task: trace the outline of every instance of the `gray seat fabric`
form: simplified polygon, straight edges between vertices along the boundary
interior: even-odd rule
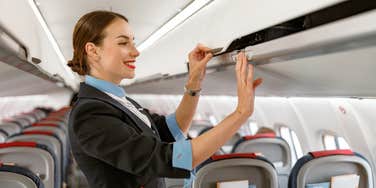
[[[274,164],[281,163],[283,164],[280,166],[276,165],[278,175],[279,187],[282,188],[286,188],[288,183],[288,177],[292,167],[291,153],[290,148],[287,142],[280,138],[255,138],[257,139],[244,140],[244,139],[236,144],[233,150],[233,153],[262,153],[263,156]]]
[[[0,187],[13,188],[33,188],[35,187],[40,188],[44,188],[43,182],[42,182],[38,176],[29,170],[25,168],[18,166],[6,164],[0,164]]]
[[[65,131],[63,132],[67,132],[67,124],[61,121],[45,120],[41,121],[36,123],[43,124],[54,124],[59,125],[57,126]]]
[[[165,178],[166,188],[182,188],[184,185],[184,179],[172,178]]]
[[[7,134],[5,132],[1,131],[0,132],[0,143],[6,142],[5,141],[7,137]]]
[[[42,181],[46,188],[54,188],[56,183],[54,179],[55,177],[55,162],[53,156],[47,151],[39,148],[27,147],[11,147],[7,148],[0,148],[0,161],[7,163],[13,163],[19,166],[24,167],[28,169],[38,176]]]
[[[305,187],[306,184],[324,182],[330,182],[330,177],[347,174],[357,174],[360,176],[359,187],[357,188],[374,188],[373,176],[371,168],[368,162],[362,157],[355,155],[351,156],[341,155],[331,155],[333,156],[322,157],[313,159],[306,162],[300,167],[297,174],[296,183],[297,187]]]
[[[3,188],[38,188],[34,182],[29,178],[20,174],[9,172],[0,172],[0,187]]]
[[[216,188],[216,183],[220,181],[248,180],[250,184],[254,184],[258,188],[278,188],[278,180],[277,173],[275,169],[272,164],[268,162],[264,159],[262,160],[258,159],[246,158],[231,158],[212,162],[203,166],[203,167],[199,169],[196,175],[196,178],[193,184],[193,188]]]
[[[53,132],[58,137],[62,144],[63,159],[63,172],[64,176],[66,174],[66,170],[65,167],[67,167],[69,160],[68,162],[69,156],[69,150],[68,139],[66,133],[61,129],[57,127],[47,126],[33,126],[25,129],[23,130],[26,131],[46,131]]]
[[[59,183],[61,182],[61,179],[63,174],[62,167],[63,169],[62,152],[62,147],[60,141],[56,138],[52,136],[46,135],[31,134],[29,135],[19,135],[11,137],[7,139],[7,142],[22,141],[31,141],[46,145],[46,146],[52,150],[56,157],[56,166],[57,170],[56,171]]]
[[[19,125],[15,123],[3,123],[1,124],[0,125],[0,130],[3,130],[4,131],[10,136],[21,132],[21,128],[20,125]]]

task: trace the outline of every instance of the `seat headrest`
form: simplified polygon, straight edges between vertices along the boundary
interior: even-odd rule
[[[262,134],[258,134],[246,136],[243,137],[244,140],[250,140],[260,138],[276,138],[276,134],[274,133],[260,133]]]
[[[231,154],[217,155],[215,155],[210,158],[214,161],[225,159],[236,158],[249,158],[256,159],[257,157],[258,156],[254,153],[235,153]]]
[[[309,152],[309,153],[313,158],[317,158],[329,156],[336,155],[354,155],[354,152],[352,150],[348,150],[348,149],[346,150],[331,150],[319,151]]]
[[[47,135],[52,136],[55,134],[53,132],[49,131],[23,131],[22,134],[25,135],[31,135],[36,134]]]
[[[58,127],[58,125],[53,123],[35,123],[31,125],[34,126],[49,126]]]
[[[37,143],[35,142],[11,142],[7,143],[0,143],[0,150],[1,148],[16,147],[37,147]]]

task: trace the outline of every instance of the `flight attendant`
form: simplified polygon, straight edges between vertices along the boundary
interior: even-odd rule
[[[211,130],[201,136],[187,141],[186,136],[196,109],[206,66],[212,55],[207,47],[199,45],[188,54],[190,70],[185,89],[184,95],[175,113],[165,116],[150,113],[136,102],[127,96],[126,91],[119,85],[122,80],[134,78],[137,64],[136,59],[139,55],[134,43],[134,35],[126,17],[117,13],[106,11],[93,11],[80,18],[74,29],[73,36],[73,46],[74,50],[73,59],[67,63],[73,71],[85,77],[85,81],[81,83],[77,99],[70,114],[69,121],[69,135],[73,154],[79,166],[85,175],[91,188],[141,188],[161,188],[165,187],[163,177],[180,178],[188,178],[192,169],[212,155],[234,135],[241,126],[253,113],[255,88],[261,83],[261,79],[253,80],[253,65],[248,65],[244,53],[239,53],[236,66],[238,102],[236,109]],[[163,66],[165,62],[155,62]]]

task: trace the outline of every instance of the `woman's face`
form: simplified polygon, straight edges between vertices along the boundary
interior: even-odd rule
[[[101,45],[97,46],[97,53],[98,57],[96,61],[91,64],[91,74],[102,79],[118,84],[120,83],[122,79],[130,79],[134,78],[136,66],[135,65],[136,57],[138,57],[139,53],[135,47],[134,40],[134,36],[129,25],[125,20],[116,18],[104,31],[105,35]]]

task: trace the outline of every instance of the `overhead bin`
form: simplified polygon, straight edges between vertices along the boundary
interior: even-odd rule
[[[257,89],[256,96],[271,96],[340,97],[372,98],[376,96],[376,86],[371,84],[369,80],[376,80],[376,75],[371,71],[376,69],[374,62],[376,58],[376,25],[372,23],[376,20],[376,2],[360,1],[360,5],[365,2],[367,7],[338,20],[314,26],[307,29],[301,29],[285,35],[267,41],[263,40],[251,43],[253,45],[233,48],[231,44],[213,58],[208,65],[208,69],[203,86],[203,95],[236,95],[236,80],[234,74],[235,57],[240,49],[245,50],[250,62],[256,65],[256,77],[262,77],[265,82]],[[187,73],[173,75],[141,82],[126,86],[127,93],[144,94],[182,94],[182,89],[177,85],[184,85]],[[286,22],[302,22],[304,15]],[[264,32],[269,28],[249,34],[244,37]],[[283,23],[276,25],[287,25]]]
[[[48,81],[55,83],[59,83],[60,86],[73,90],[68,86],[67,86],[63,79],[58,75],[52,75],[40,68],[37,64],[41,62],[38,58],[30,57],[28,52],[28,48],[23,44],[15,37],[11,34],[4,28],[0,24],[0,62],[5,63],[11,66],[28,73]]]
[[[280,62],[301,58],[360,48],[372,46],[376,46],[376,25],[373,23],[376,18],[376,2],[360,0],[361,1],[347,1],[282,23],[241,37],[234,40],[214,59],[217,65],[230,64],[236,63],[235,57],[239,50],[244,50],[250,60],[257,65],[262,64]],[[337,13],[334,11],[344,11]]]

